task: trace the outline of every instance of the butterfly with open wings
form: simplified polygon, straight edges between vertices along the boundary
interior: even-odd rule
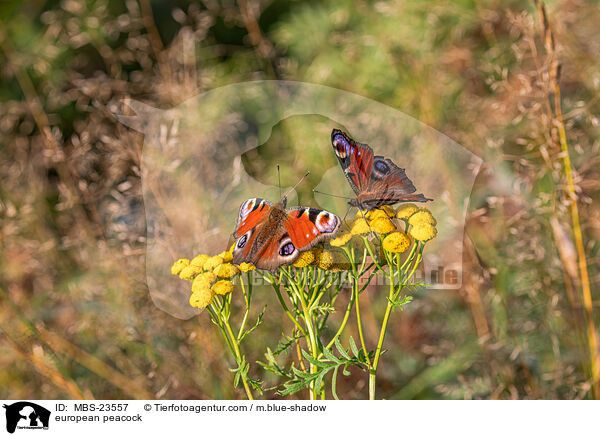
[[[356,194],[356,198],[351,200],[349,204],[362,210],[370,210],[386,205],[390,205],[400,202],[421,202],[434,201],[421,194],[413,194],[416,189],[403,168],[399,168],[391,159],[380,156],[375,156],[373,150],[369,145],[357,142],[345,133],[338,129],[333,129],[331,136],[332,145],[339,162],[350,185]]]
[[[243,262],[252,263],[256,268],[275,272],[279,266],[294,262],[302,251],[306,251],[325,239],[334,237],[341,223],[340,218],[334,214],[323,210],[307,207],[294,207],[286,209],[287,200],[285,196],[280,201],[274,205],[267,200],[260,198],[252,198],[245,201],[240,207],[236,227],[233,235],[236,239],[233,254],[233,263],[237,265]]]

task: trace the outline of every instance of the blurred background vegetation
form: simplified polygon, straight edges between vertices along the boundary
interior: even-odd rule
[[[393,106],[447,135],[486,160],[472,193],[465,243],[463,288],[459,291],[419,291],[414,302],[393,318],[378,384],[378,396],[391,399],[531,398],[562,399],[599,397],[596,328],[599,324],[600,222],[600,74],[599,1],[559,0],[547,3],[547,22],[534,2],[492,0],[340,1],[227,0],[27,1],[4,0],[0,9],[0,398],[155,398],[172,399],[243,398],[243,392],[232,390],[229,359],[219,335],[204,315],[183,322],[154,307],[144,283],[145,223],[138,165],[144,136],[119,124],[112,113],[123,111],[120,101],[127,96],[161,108],[173,107],[193,95],[227,84],[258,79],[282,79],[312,82],[347,90]],[[282,320],[267,312],[264,325],[245,347],[250,361],[263,360],[265,338],[278,342]],[[340,398],[366,398],[367,385],[359,376],[340,377]],[[374,329],[383,306],[375,294],[363,309],[367,332]],[[311,123],[310,117],[280,124],[273,137],[284,137]],[[253,155],[242,158],[248,172],[263,172]],[[565,171],[567,151],[573,174]]]

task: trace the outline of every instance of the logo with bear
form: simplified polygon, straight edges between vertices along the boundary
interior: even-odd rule
[[[16,429],[42,429],[47,430],[49,425],[50,416],[51,412],[43,407],[31,402],[22,401],[7,405],[2,405],[6,410],[6,429],[10,434],[14,433]]]

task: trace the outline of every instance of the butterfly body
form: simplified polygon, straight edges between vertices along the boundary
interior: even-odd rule
[[[286,197],[274,205],[267,200],[260,198],[248,199],[241,205],[235,230],[233,235],[236,239],[233,254],[233,264],[239,264],[245,262],[252,263],[256,268],[275,272],[279,266],[294,262],[302,251],[308,250],[321,241],[335,235],[341,223],[339,217],[327,211],[308,207],[295,207],[286,209]]]
[[[334,128],[331,135],[332,145],[339,162],[350,185],[356,194],[356,198],[349,201],[350,205],[365,210],[369,210],[392,204],[411,201],[418,202],[433,201],[427,198],[422,194],[413,194],[416,190],[412,182],[407,176],[404,169],[398,167],[391,159],[380,156],[375,156],[372,148],[368,145],[357,142],[340,130]]]

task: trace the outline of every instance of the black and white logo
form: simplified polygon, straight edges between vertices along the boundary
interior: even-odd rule
[[[48,430],[49,422],[51,412],[43,407],[31,402],[21,401],[8,405],[2,405],[6,410],[6,430],[10,433],[14,433],[16,429],[41,429]]]

